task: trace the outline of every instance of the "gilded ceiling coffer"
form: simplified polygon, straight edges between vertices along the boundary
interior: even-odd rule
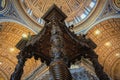
[[[41,62],[46,62],[46,63],[49,67],[50,76],[52,79],[53,80],[72,80],[72,77],[68,68],[70,67],[70,64],[75,62],[77,58],[78,61],[79,59],[80,61],[81,57],[88,58],[93,64],[94,69],[95,67],[95,72],[99,79],[102,80],[110,80],[106,74],[105,72],[104,74],[103,68],[99,63],[97,54],[92,50],[96,48],[96,46],[92,40],[88,39],[86,39],[84,35],[79,38],[72,32],[67,28],[64,22],[64,20],[68,17],[55,5],[53,5],[46,13],[42,18],[45,20],[45,25],[41,32],[40,32],[36,35],[31,36],[31,38],[27,39],[21,39],[17,45],[16,46],[17,48],[21,50],[18,56],[17,57],[18,61],[18,65],[17,63],[14,73],[11,75],[11,79],[9,80],[20,80],[23,73],[23,69],[25,62],[28,58],[34,57],[35,60],[41,59]]]

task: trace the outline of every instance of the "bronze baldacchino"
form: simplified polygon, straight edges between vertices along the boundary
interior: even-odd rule
[[[56,5],[53,5],[46,13],[42,18],[45,20],[45,24],[43,29],[36,35],[31,36],[31,38],[26,40],[22,39],[19,42],[16,46],[20,51],[17,57],[18,61],[18,65],[17,63],[14,73],[11,76],[10,80],[20,80],[23,73],[23,69],[25,62],[28,58],[34,57],[35,60],[41,59],[41,62],[45,62],[49,67],[50,77],[52,77],[52,80],[72,80],[72,77],[68,68],[69,68],[71,63],[75,63],[76,59],[80,61],[81,57],[88,58],[93,64],[94,69],[95,67],[95,72],[99,79],[102,80],[110,80],[107,75],[103,72],[103,68],[98,62],[98,55],[92,50],[96,48],[96,46],[92,40],[88,39],[84,36],[82,36],[79,38],[72,32],[67,28],[64,21],[67,17]]]

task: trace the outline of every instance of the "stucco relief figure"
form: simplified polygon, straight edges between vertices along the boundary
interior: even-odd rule
[[[5,8],[6,2],[5,0],[0,0],[0,11],[1,11]]]

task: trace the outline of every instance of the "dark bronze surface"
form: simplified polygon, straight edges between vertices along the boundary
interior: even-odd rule
[[[103,72],[103,68],[102,67],[98,62],[98,57],[93,50],[96,46],[92,40],[88,39],[86,39],[85,35],[81,35],[79,38],[72,32],[67,28],[64,22],[67,16],[55,5],[53,5],[43,17],[43,18],[46,22],[44,27],[41,32],[36,35],[37,36],[32,36],[31,39],[26,42],[21,40],[18,44],[17,46],[21,48],[19,48],[21,50],[18,56],[18,63],[15,69],[15,72],[12,74],[11,79],[12,80],[20,80],[21,77],[23,73],[23,69],[25,61],[33,56],[34,56],[35,59],[41,58],[42,63],[43,62],[45,61],[48,66],[50,66],[50,69],[49,69],[51,77],[54,79],[52,80],[72,80],[72,78],[68,68],[70,65],[70,64],[75,62],[77,58],[78,61],[79,59],[80,61],[81,57],[89,58],[93,63],[93,65],[95,69],[95,71],[100,80],[109,80],[108,76]]]

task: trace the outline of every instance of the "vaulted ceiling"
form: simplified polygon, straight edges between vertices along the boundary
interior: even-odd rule
[[[17,23],[11,22],[3,22],[1,23],[0,24],[1,27],[0,32],[0,80],[3,78],[1,77],[7,78],[4,80],[9,80],[10,76],[14,70],[16,63],[17,65],[17,60],[16,56],[18,55],[19,50],[15,48],[15,46],[22,37],[26,37],[28,34],[29,31],[31,34],[35,34],[30,30],[26,28],[27,27],[21,25]],[[31,59],[30,61],[29,59],[25,65],[25,69],[24,74],[29,74],[31,71],[32,70],[33,70],[41,63],[37,61],[35,63],[34,59]],[[22,75],[24,76],[26,75]]]
[[[97,48],[95,50],[96,52],[99,56],[99,61],[104,67],[105,72],[111,76],[114,80],[118,80],[120,79],[119,74],[120,76],[120,48],[119,50],[120,44],[119,40],[120,38],[120,19],[111,19],[104,21],[94,26],[88,33],[88,37],[89,37],[97,44]],[[20,24],[12,22],[2,22],[1,24],[0,22],[0,26],[2,26],[2,28],[0,30],[0,76],[2,80],[2,77],[7,78],[4,80],[8,80],[8,77],[9,79],[11,74],[14,70],[15,66],[17,62],[16,55],[18,54],[19,50],[16,49],[15,46],[18,41],[23,37],[27,35],[29,31],[31,34],[35,34],[30,30],[28,29],[24,26]],[[35,62],[34,59],[31,59],[30,61],[29,59],[25,66],[25,71],[23,76],[25,77],[26,75],[24,74],[28,74],[33,71],[30,70],[33,70],[38,67],[39,64],[40,66],[40,62],[39,61]]]
[[[52,4],[56,4],[68,17],[66,20],[66,25],[69,26],[72,24],[74,24],[74,31],[77,32],[78,32],[84,28],[89,27],[90,27],[90,24],[93,23],[100,14],[104,7],[104,3],[105,4],[107,0],[11,0],[9,1],[14,1],[13,3],[18,12],[18,13],[23,21],[28,24],[30,24],[26,26],[28,27],[21,25],[25,23],[22,23],[20,24],[16,22],[11,22],[7,21],[1,22],[0,20],[0,80],[9,80],[10,76],[14,70],[15,66],[17,63],[16,55],[18,54],[19,50],[16,49],[15,46],[19,40],[23,37],[26,37],[26,34],[27,36],[29,31],[32,34],[34,34],[34,30],[42,29],[43,27],[44,22],[41,18],[41,17],[48,9]],[[120,28],[120,19],[110,19],[101,22],[96,25],[88,31],[88,37],[90,37],[98,46],[95,50],[96,52],[99,56],[99,61],[104,67],[105,72],[111,76],[114,80],[119,80],[120,78],[120,53]],[[32,59],[27,61],[25,65],[24,71],[23,78],[27,76],[41,64],[39,61],[34,61],[33,57]],[[119,1],[115,0],[113,0],[115,3],[118,10],[120,9],[119,5]],[[4,12],[4,8],[3,7],[0,11],[0,13]],[[31,28],[33,30],[28,29],[27,27]],[[8,0],[4,0],[2,1],[6,1]],[[37,29],[36,27],[37,25]]]
[[[15,4],[16,8],[16,9],[20,9],[17,11],[23,16],[24,20],[26,20],[30,25],[30,26],[34,24],[36,26],[40,27],[39,28],[39,29],[43,28],[44,22],[41,18],[42,16],[49,8],[51,6],[54,4],[55,4],[69,17],[66,20],[66,24],[67,26],[71,26],[73,24],[75,25],[74,30],[76,33],[80,31],[81,29],[88,28],[96,19],[100,14],[103,9],[106,2],[106,0],[43,0],[45,1],[41,0],[20,0],[16,1],[18,0],[13,0]],[[33,24],[31,24],[32,22]],[[24,15],[25,14],[27,15]]]
[[[25,11],[33,20],[39,22],[37,23],[43,24],[43,20],[41,18],[43,14],[45,14],[46,11],[54,4],[55,4],[68,16],[66,20],[68,22],[70,23],[68,24],[76,24],[80,22],[89,16],[92,11],[93,11],[97,4],[99,0],[19,0],[21,4],[22,7]]]
[[[90,30],[88,33],[88,37],[89,37],[97,44],[97,48],[95,50],[96,52],[99,56],[99,61],[104,68],[104,71],[108,73],[106,74],[108,74],[115,80],[119,80],[120,78],[119,74],[120,76],[120,19],[108,19],[110,20],[106,20],[96,25],[91,29]]]

